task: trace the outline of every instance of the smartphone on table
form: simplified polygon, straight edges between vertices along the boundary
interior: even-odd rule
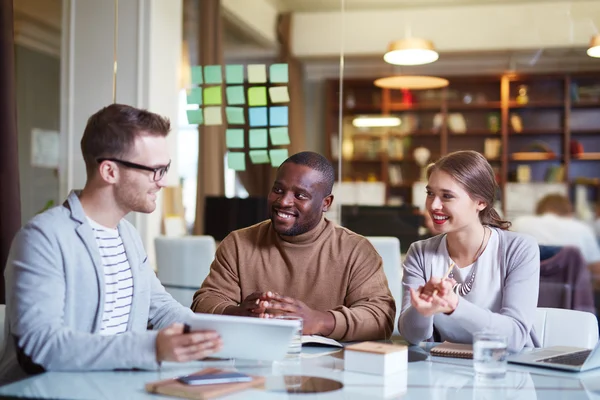
[[[217,373],[202,374],[192,375],[188,375],[177,378],[179,382],[189,385],[199,385],[220,384],[224,383],[245,382],[251,381],[253,377],[237,372],[221,372]]]

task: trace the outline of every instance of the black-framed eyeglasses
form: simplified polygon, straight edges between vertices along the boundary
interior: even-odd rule
[[[154,173],[153,180],[156,182],[161,180],[166,174],[169,170],[171,164],[171,160],[166,166],[158,167],[154,168],[127,161],[114,158],[99,158],[96,160],[99,164],[105,161],[110,161],[118,163],[126,167],[141,170],[150,171]]]

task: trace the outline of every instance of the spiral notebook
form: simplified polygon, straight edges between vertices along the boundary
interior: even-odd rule
[[[463,344],[447,342],[443,342],[443,343],[437,346],[433,347],[430,351],[430,355],[434,356],[473,359],[473,348],[472,344]]]

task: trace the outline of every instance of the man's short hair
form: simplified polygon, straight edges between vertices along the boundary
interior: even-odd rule
[[[572,212],[572,206],[569,198],[563,195],[559,194],[549,194],[538,201],[536,208],[536,214],[541,215],[545,213],[552,213],[561,216],[569,216]]]
[[[96,160],[100,158],[121,158],[129,154],[137,135],[167,136],[170,130],[170,123],[169,119],[148,111],[121,104],[111,104],[92,115],[88,120],[81,141],[81,150],[85,163],[88,177],[93,176],[98,164]]]
[[[304,152],[296,153],[284,161],[282,165],[286,163],[292,163],[306,166],[314,170],[321,172],[323,178],[322,182],[324,190],[323,197],[330,195],[332,191],[335,178],[335,173],[332,164],[323,156],[314,152],[306,151]]]

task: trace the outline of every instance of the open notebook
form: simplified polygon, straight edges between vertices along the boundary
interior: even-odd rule
[[[439,345],[434,347],[430,351],[431,356],[449,357],[458,358],[473,359],[473,348],[472,344],[463,344],[447,342],[443,342],[443,343]]]

